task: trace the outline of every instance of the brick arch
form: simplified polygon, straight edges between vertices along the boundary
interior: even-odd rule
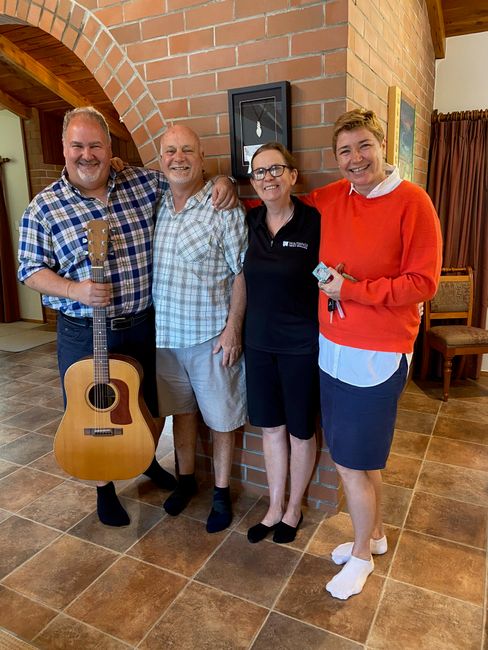
[[[78,57],[98,82],[113,105],[130,133],[139,151],[143,163],[149,165],[156,162],[158,157],[157,141],[164,128],[164,122],[157,105],[149,91],[145,82],[132,62],[104,24],[88,9],[75,0],[54,3],[49,0],[35,0],[31,2],[20,0],[16,3],[6,3],[5,11],[0,11],[0,22],[6,22],[1,16],[9,17],[12,22],[27,24],[45,31],[58,40]]]

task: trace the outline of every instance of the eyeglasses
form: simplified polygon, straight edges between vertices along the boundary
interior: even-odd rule
[[[261,167],[253,170],[249,173],[253,179],[257,181],[263,180],[268,172],[275,178],[283,175],[286,168],[291,169],[293,168],[288,165],[279,164],[275,164],[268,168]]]

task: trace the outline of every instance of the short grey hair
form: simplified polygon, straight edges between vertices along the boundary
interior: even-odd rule
[[[65,141],[66,132],[72,119],[81,116],[96,121],[103,131],[107,138],[108,142],[111,142],[110,130],[106,121],[102,113],[92,106],[86,106],[73,109],[67,112],[64,116],[62,134],[63,144]]]

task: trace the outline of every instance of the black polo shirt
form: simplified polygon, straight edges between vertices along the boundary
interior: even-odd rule
[[[292,219],[281,228],[273,240],[266,226],[266,208],[263,204],[249,211],[247,217],[249,228],[249,245],[243,266],[247,292],[247,307],[244,332],[245,345],[260,350],[298,354],[315,352],[318,347],[318,292],[317,281],[312,272],[318,262],[320,235],[320,216],[317,210],[306,205],[296,198],[292,197],[295,207]]]

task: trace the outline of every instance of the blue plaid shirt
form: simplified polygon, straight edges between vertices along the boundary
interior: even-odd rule
[[[34,273],[47,268],[68,279],[80,281],[90,278],[90,264],[87,251],[87,235],[84,229],[89,220],[102,219],[108,223],[110,235],[107,259],[105,263],[105,277],[112,287],[112,303],[107,309],[107,317],[132,314],[142,311],[151,305],[152,252],[152,241],[155,217],[158,204],[168,187],[167,181],[160,172],[127,166],[122,172],[116,173],[112,168],[108,184],[108,195],[107,206],[98,200],[86,197],[70,183],[64,170],[61,178],[49,186],[35,197],[24,213],[21,223],[19,242],[19,262],[18,279],[23,282]],[[44,305],[73,317],[92,317],[92,307],[63,298],[43,295],[42,300]]]

